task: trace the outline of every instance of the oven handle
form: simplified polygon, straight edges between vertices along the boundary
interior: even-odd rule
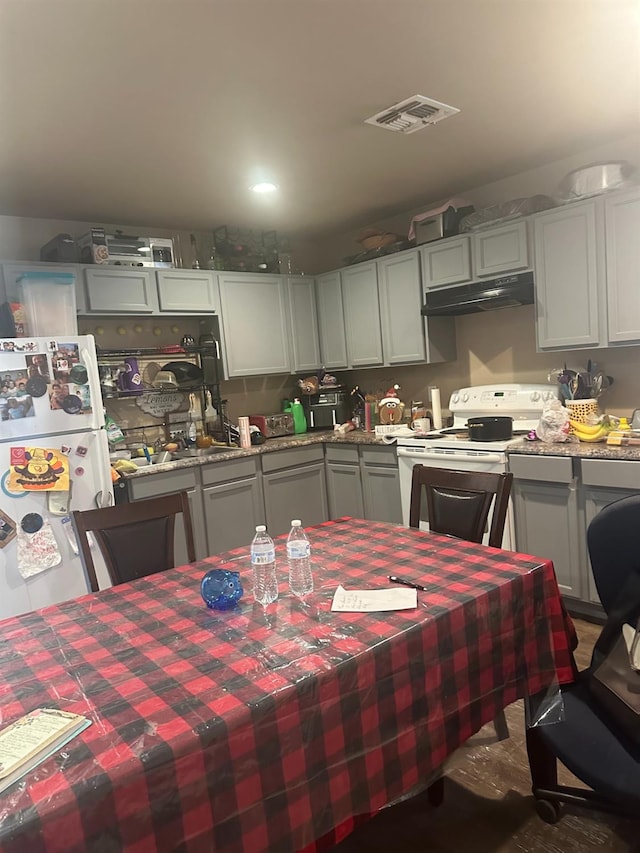
[[[477,452],[473,451],[469,454],[461,453],[441,453],[425,451],[421,452],[413,448],[398,448],[397,451],[398,456],[407,457],[413,457],[418,465],[421,460],[433,460],[443,463],[460,462],[464,462],[468,463],[474,460],[483,462],[498,463],[505,461],[503,455],[487,452]]]

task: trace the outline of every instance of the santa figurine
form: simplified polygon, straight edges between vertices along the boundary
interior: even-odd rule
[[[396,384],[386,392],[385,396],[378,402],[379,416],[380,424],[398,424],[402,421],[404,413],[405,405],[398,397],[398,393],[400,386]]]

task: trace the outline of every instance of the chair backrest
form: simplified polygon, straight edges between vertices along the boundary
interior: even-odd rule
[[[422,495],[426,489],[429,529],[434,532],[452,535],[473,542],[482,542],[492,504],[496,498],[490,527],[488,544],[497,548],[501,547],[508,504],[513,477],[511,473],[468,472],[417,465],[413,469],[410,508],[410,527],[419,527]]]
[[[592,571],[599,597],[605,612],[610,612],[628,581],[630,572],[640,573],[640,494],[623,498],[612,503],[602,509],[589,524],[587,532],[587,542]]]
[[[164,496],[99,509],[73,512],[72,517],[82,560],[92,591],[98,591],[98,582],[87,533],[91,532],[99,545],[112,583],[116,585],[175,567],[174,546],[175,519],[177,514],[182,514],[189,563],[195,561],[195,548],[188,496],[185,491]]]

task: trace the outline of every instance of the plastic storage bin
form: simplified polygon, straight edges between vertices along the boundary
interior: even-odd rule
[[[75,290],[75,276],[70,273],[58,273],[33,271],[24,273],[18,278],[19,298],[24,307],[25,321],[25,335],[30,336],[51,336],[57,338],[67,335],[77,335],[76,297]]]

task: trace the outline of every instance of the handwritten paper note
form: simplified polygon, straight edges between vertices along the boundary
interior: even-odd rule
[[[410,588],[397,588],[366,590],[347,590],[339,584],[334,595],[331,610],[338,612],[378,612],[409,609],[417,608],[417,590]]]

